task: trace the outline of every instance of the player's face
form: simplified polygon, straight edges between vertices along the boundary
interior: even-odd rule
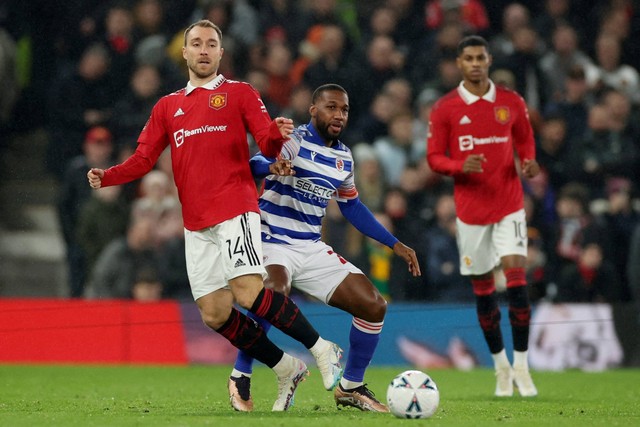
[[[484,46],[467,46],[457,58],[456,62],[458,67],[462,74],[464,80],[473,83],[479,83],[488,79],[489,69],[492,59]]]
[[[325,141],[328,142],[338,139],[348,123],[349,105],[348,95],[343,92],[335,90],[329,90],[323,92],[318,99],[310,108],[310,113],[313,124]]]
[[[222,55],[224,50],[221,46],[221,42],[218,33],[212,28],[195,26],[187,36],[187,42],[183,49],[183,56],[191,73],[198,79],[205,79],[216,74],[219,66]]]

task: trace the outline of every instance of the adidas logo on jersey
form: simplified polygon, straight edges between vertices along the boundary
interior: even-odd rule
[[[174,117],[180,116],[185,114],[181,108],[177,108],[179,109],[175,112]]]
[[[238,259],[235,264],[234,267],[235,268],[242,267],[240,266],[245,266],[246,264],[240,259]]]
[[[463,125],[464,124],[470,124],[471,122],[471,121],[467,115],[464,115],[461,119],[459,123],[459,124]]]

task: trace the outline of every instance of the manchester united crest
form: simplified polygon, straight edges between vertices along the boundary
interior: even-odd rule
[[[337,158],[336,161],[336,169],[341,172],[342,171],[344,170],[344,161],[341,159]]]
[[[225,93],[217,93],[219,94],[214,94],[210,95],[209,102],[209,106],[214,109],[218,110],[225,107],[226,106],[226,102],[227,94]]]
[[[499,106],[494,108],[495,117],[496,121],[500,123],[501,124],[507,124],[510,120],[510,111],[508,107],[504,106]]]

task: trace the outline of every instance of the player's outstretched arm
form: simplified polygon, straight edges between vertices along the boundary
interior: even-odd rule
[[[527,178],[532,178],[536,176],[540,171],[540,167],[536,160],[534,159],[525,159],[522,163],[522,171],[523,175]]]
[[[276,175],[280,176],[284,176],[295,175],[295,171],[290,160],[286,159],[280,159],[269,165],[269,172]]]
[[[87,173],[87,177],[91,188],[96,189],[101,188],[102,180],[104,176],[104,171],[103,169],[95,168],[91,168]]]
[[[402,243],[394,236],[380,223],[366,206],[357,198],[338,204],[343,215],[352,225],[362,233],[367,236],[393,249],[394,253],[402,258],[407,262],[409,270],[413,276],[420,276],[421,274],[415,251]]]
[[[417,258],[414,250],[399,241],[394,244],[393,249],[394,253],[398,256],[402,258],[407,262],[409,271],[414,277],[421,276],[421,272]]]
[[[287,138],[292,132],[293,134],[294,125],[293,120],[289,118],[280,117],[276,117],[278,118],[274,119],[280,133],[283,138]]]

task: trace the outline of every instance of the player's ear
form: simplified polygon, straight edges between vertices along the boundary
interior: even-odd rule
[[[309,113],[311,117],[315,117],[317,110],[317,106],[316,108],[315,104],[312,104],[309,109]]]

